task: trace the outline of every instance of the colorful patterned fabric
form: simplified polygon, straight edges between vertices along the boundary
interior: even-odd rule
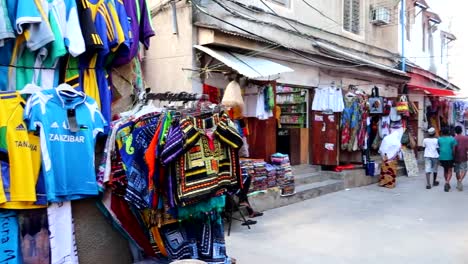
[[[188,203],[192,199],[197,199],[215,196],[222,194],[228,187],[237,186],[239,174],[238,156],[237,151],[242,145],[242,139],[228,118],[224,116],[221,119],[216,115],[204,119],[200,118],[186,119],[181,121],[181,127],[186,137],[185,147],[188,151],[176,161],[177,197],[182,204]]]
[[[387,160],[383,162],[381,166],[381,175],[379,181],[379,186],[389,188],[394,188],[396,184],[396,180],[397,160],[395,159],[391,160]]]
[[[213,264],[230,264],[230,259],[226,254],[226,249],[224,237],[224,227],[219,215],[215,213],[206,213],[203,218],[195,219],[188,221],[184,221],[179,224],[170,225],[161,228],[161,234],[165,247],[167,250],[169,260],[173,261],[183,259],[198,259]]]

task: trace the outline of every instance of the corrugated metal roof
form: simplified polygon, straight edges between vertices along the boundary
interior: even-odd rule
[[[193,46],[203,52],[220,61],[241,74],[252,79],[274,75],[287,72],[293,72],[294,70],[290,68],[275,62],[265,59],[257,57],[248,56],[228,51],[223,51],[214,49],[198,45]]]

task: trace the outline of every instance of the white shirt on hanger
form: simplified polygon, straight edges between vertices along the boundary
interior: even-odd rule
[[[344,105],[343,96],[341,88],[338,88],[334,86],[322,86],[324,87],[319,87],[315,89],[315,93],[312,105],[312,110],[317,111],[322,111],[331,110],[334,112],[342,112],[344,109]]]

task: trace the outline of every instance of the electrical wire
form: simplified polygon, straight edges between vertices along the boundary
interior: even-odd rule
[[[335,20],[322,12],[322,11],[318,9],[313,6],[308,2],[306,0],[302,0],[305,4],[311,8],[324,17],[332,21],[337,24],[341,24]]]
[[[303,26],[312,27],[318,30],[329,33],[334,34],[333,32],[327,31],[323,28],[314,27],[309,25],[303,24],[302,22],[283,17],[272,10],[274,12],[266,12],[267,14],[273,15],[284,20],[286,23],[290,24],[289,21],[295,22],[295,23],[303,25]],[[251,12],[265,12],[264,10],[257,8],[251,7],[234,0],[227,0],[230,2],[238,6]],[[385,56],[372,54],[368,54],[369,46],[366,51],[358,50],[354,50],[358,53],[363,53],[363,54],[386,59],[390,59],[399,58],[399,56]],[[262,23],[268,25],[280,28],[282,30],[287,31],[289,30],[282,27],[272,23],[268,23],[254,19],[252,22],[258,23]],[[310,40],[315,41],[314,37],[301,32],[296,29],[297,34]],[[234,16],[240,16],[236,12],[229,9],[222,4],[222,8],[226,10]],[[360,27],[360,30],[365,29],[365,27]],[[377,39],[371,38],[374,42]],[[343,25],[337,22],[339,26]],[[272,9],[268,6],[267,6],[270,10]],[[384,50],[388,53],[390,51]],[[332,28],[337,27],[336,25]],[[240,17],[246,19],[248,18]],[[364,32],[369,32],[368,30]],[[221,5],[219,2],[218,5]],[[292,32],[294,31],[289,31]]]
[[[292,28],[298,32],[298,33],[302,34],[301,32],[288,21],[280,16],[269,6],[262,0],[259,1],[264,5],[273,13],[278,17],[279,17]]]
[[[333,57],[328,57],[330,58],[343,61],[350,63],[354,63],[357,65],[342,65],[330,64],[318,61],[311,58],[291,48],[279,43],[262,36],[240,27],[236,25],[211,14],[206,11],[193,1],[191,1],[192,5],[198,10],[204,14],[216,20],[220,21],[249,34],[256,37],[266,41],[270,43],[275,43],[286,49],[291,52],[305,59],[313,62],[317,64],[329,67],[336,68],[354,68],[358,67],[367,66],[375,67],[375,65],[364,63],[359,64],[359,62]],[[223,6],[216,0],[211,0],[221,6]],[[233,11],[228,11],[232,14]]]

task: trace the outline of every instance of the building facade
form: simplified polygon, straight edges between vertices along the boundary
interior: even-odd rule
[[[157,29],[157,36],[150,50],[144,53],[145,77],[149,86],[158,91],[187,91],[200,93],[204,84],[224,89],[229,81],[223,73],[230,66],[195,46],[201,46],[215,51],[232,52],[249,57],[259,58],[285,65],[294,71],[260,78],[256,80],[275,80],[280,84],[308,88],[312,96],[315,87],[332,83],[343,87],[356,86],[370,94],[373,87],[379,87],[380,96],[396,98],[404,85],[411,82],[411,78],[417,81],[414,85],[425,86],[436,83],[434,87],[454,90],[458,89],[447,81],[447,61],[444,57],[448,51],[448,41],[454,37],[440,26],[442,22],[439,16],[427,7],[424,1],[405,0],[404,18],[407,22],[402,32],[401,1],[360,0],[339,0],[321,1],[299,0],[210,0],[178,1],[152,0],[151,4],[154,24]],[[415,89],[410,99],[418,102],[422,109],[425,90]],[[406,57],[407,71],[402,71],[402,54]],[[422,125],[418,125],[418,138],[423,139]]]

